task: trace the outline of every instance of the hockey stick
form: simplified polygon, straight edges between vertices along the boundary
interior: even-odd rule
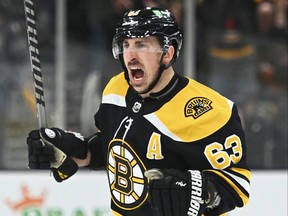
[[[47,127],[46,113],[44,95],[43,83],[42,78],[40,58],[40,55],[38,47],[38,42],[36,26],[36,21],[34,9],[34,4],[32,0],[24,0],[24,5],[26,21],[27,32],[29,49],[30,57],[31,70],[32,70],[34,86],[34,90],[36,101],[37,114],[39,126],[40,128],[45,127]]]
[[[38,119],[39,127],[42,128],[46,128],[47,126],[46,112],[44,96],[44,91],[42,77],[40,57],[40,53],[38,47],[38,41],[36,25],[36,20],[33,0],[24,0],[24,7],[26,22],[28,42],[31,68],[33,76],[34,90],[36,102],[37,115]],[[45,144],[53,146],[55,151],[55,157],[56,161],[51,163],[51,167],[55,167],[56,168],[60,166],[67,156],[59,149],[49,143],[45,142]]]

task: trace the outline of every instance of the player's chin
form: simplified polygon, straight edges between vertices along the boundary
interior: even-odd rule
[[[131,85],[136,93],[141,94],[147,93],[147,91],[148,87],[143,85],[135,85],[132,83]]]
[[[146,93],[147,88],[138,87],[133,85],[132,86],[133,88],[136,93],[141,94]]]

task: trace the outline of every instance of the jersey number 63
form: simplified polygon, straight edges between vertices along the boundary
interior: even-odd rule
[[[206,146],[204,153],[207,159],[210,163],[213,168],[216,169],[224,169],[230,166],[231,162],[235,164],[239,162],[243,154],[241,141],[239,137],[234,134],[226,138],[224,145],[220,143],[216,142],[214,142]]]

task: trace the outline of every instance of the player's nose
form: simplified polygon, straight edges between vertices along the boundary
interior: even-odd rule
[[[138,53],[136,49],[132,48],[129,48],[125,50],[124,55],[126,59],[126,60],[131,61],[135,59],[137,59]]]

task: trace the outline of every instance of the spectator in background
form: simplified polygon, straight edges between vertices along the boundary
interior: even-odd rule
[[[171,3],[169,5],[170,10],[174,15],[176,19],[180,26],[183,26],[183,2],[180,0],[174,0],[176,1],[171,1]]]
[[[256,72],[260,86],[256,100],[248,102],[244,108],[247,134],[247,139],[253,140],[254,145],[248,146],[251,152],[258,150],[260,153],[258,157],[253,159],[253,165],[257,168],[273,168],[283,168],[287,162],[287,155],[285,155],[287,151],[287,64],[288,59],[287,46],[287,1],[283,0],[277,0],[273,1],[264,1],[257,5],[256,12],[256,26],[253,38],[257,53],[257,65]],[[248,159],[253,157],[248,154]]]
[[[277,37],[283,39],[287,39],[287,1],[283,0],[275,0],[274,3],[272,2],[265,1],[259,4],[256,9],[256,29],[260,36],[273,37]]]
[[[227,29],[214,40],[209,47],[208,52],[209,58],[209,67],[208,74],[206,79],[210,87],[217,89],[221,93],[235,101],[237,103],[243,102],[247,95],[252,96],[252,94],[259,90],[258,83],[255,71],[256,67],[255,61],[256,61],[255,49],[254,45],[249,42],[246,37],[242,33],[235,29]]]
[[[263,2],[258,5],[256,11],[256,22],[255,43],[257,47],[258,55],[258,63],[259,67],[258,69],[260,81],[266,82],[267,84],[267,76],[269,72],[270,79],[269,83],[272,84],[272,79],[274,84],[278,83],[278,84],[282,85],[287,86],[287,72],[285,68],[287,68],[287,5],[287,1],[279,0],[275,0],[274,3],[270,2]],[[268,71],[267,68],[271,68]]]

